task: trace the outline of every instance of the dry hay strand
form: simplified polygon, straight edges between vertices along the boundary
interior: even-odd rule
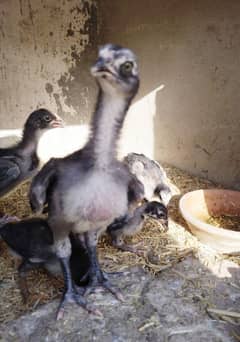
[[[226,322],[230,323],[239,327],[240,323],[240,312],[236,312],[231,310],[231,309],[226,310],[213,308],[207,308],[207,311],[210,316],[214,319],[219,319]]]
[[[4,197],[0,199],[0,213],[6,214],[19,217],[20,218],[26,218],[32,216],[33,216],[30,206],[28,198],[29,189],[30,185],[29,181],[22,184],[11,192],[11,193]]]
[[[130,238],[126,238],[126,242],[130,244],[139,244],[140,242],[145,254],[142,257],[136,254],[119,250],[111,246],[109,238],[105,236],[100,239],[99,248],[100,259],[104,268],[108,271],[112,272],[117,271],[121,271],[127,268],[138,265],[149,271],[155,275],[164,270],[171,267],[194,251],[192,248],[179,247],[176,243],[176,241],[172,239],[171,235],[164,232],[163,227],[153,220],[148,220],[144,225],[143,230],[139,233]]]
[[[239,216],[234,216],[223,215],[219,216],[209,216],[209,217],[206,222],[207,223],[212,225],[216,227],[216,228],[225,229],[236,231],[240,231],[240,220]]]
[[[141,242],[143,247],[146,251],[144,256],[138,256],[132,253],[120,251],[111,246],[108,236],[103,236],[99,243],[99,252],[100,260],[105,270],[110,272],[121,271],[129,267],[139,265],[148,271],[155,275],[162,271],[170,268],[177,263],[187,257],[190,253],[194,253],[200,260],[203,264],[207,266],[219,259],[219,255],[199,242],[187,229],[187,225],[179,213],[178,206],[180,195],[192,190],[219,187],[215,184],[206,180],[192,176],[174,167],[165,164],[164,166],[175,195],[170,202],[169,207],[169,229],[167,233],[164,232],[162,227],[156,221],[148,220],[145,224],[143,229],[140,233],[133,237],[128,239],[128,242],[135,243]],[[17,274],[13,259],[6,250],[5,244],[1,241],[0,246],[0,323],[6,322],[14,319],[24,313],[34,310],[38,305],[43,304],[59,296],[62,291],[63,284],[61,278],[55,278],[48,275],[42,270],[36,270],[29,272],[27,280],[30,296],[27,304],[22,303],[21,295],[17,283]],[[24,218],[33,216],[29,204],[28,199],[29,183],[25,183],[14,191],[6,198],[0,199],[0,212]]]

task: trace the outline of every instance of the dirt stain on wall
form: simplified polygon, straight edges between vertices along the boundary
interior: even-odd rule
[[[69,27],[67,31],[67,36],[69,37],[78,36],[79,44],[85,47],[80,55],[77,50],[77,46],[75,43],[71,45],[71,66],[66,73],[63,74],[58,81],[58,84],[61,89],[65,104],[68,106],[72,106],[81,117],[82,122],[86,121],[91,113],[95,102],[96,88],[95,83],[90,74],[90,67],[96,58],[97,54],[98,38],[98,34],[97,30],[98,26],[97,21],[98,17],[96,4],[88,1],[83,1],[81,9],[78,5],[71,9],[71,13],[74,13],[74,21],[69,23]],[[78,15],[80,13],[85,16],[86,20],[83,26],[79,28]],[[58,97],[54,94],[56,102]]]
[[[1,67],[0,80],[1,84],[0,105],[0,116],[9,113],[8,119],[2,123],[2,128],[17,128],[22,126],[27,114],[40,105],[46,107],[64,117],[67,122],[71,124],[85,121],[91,111],[93,99],[92,95],[95,90],[95,85],[89,73],[89,67],[96,57],[98,31],[97,16],[97,1],[93,0],[20,0],[16,3],[4,1],[0,3],[0,44],[2,48],[0,52],[0,63]]]

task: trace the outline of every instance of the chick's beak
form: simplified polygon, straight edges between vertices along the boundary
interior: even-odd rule
[[[163,223],[168,229],[168,219],[164,219],[163,222]]]
[[[107,67],[104,61],[105,60],[99,59],[98,59],[96,63],[91,67],[91,73],[94,77],[95,76],[106,73],[110,73],[110,71]]]
[[[161,220],[160,220],[164,228],[165,233],[167,231],[168,231],[169,226],[168,225],[168,219],[163,219]]]
[[[50,126],[53,128],[65,127],[64,126],[64,121],[58,116],[56,116],[56,118],[50,122]]]

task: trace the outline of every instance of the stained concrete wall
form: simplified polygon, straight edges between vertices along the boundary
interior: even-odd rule
[[[139,58],[141,81],[141,86],[139,94],[129,113],[123,132],[120,151],[122,155],[130,151],[142,152],[159,160],[166,161],[191,172],[217,181],[232,187],[240,188],[240,168],[239,109],[240,69],[239,65],[240,45],[240,2],[236,0],[144,0],[138,1],[84,0],[1,0],[0,6],[0,147],[5,144],[5,129],[21,128],[28,113],[37,107],[44,106],[58,113],[70,124],[87,123],[96,99],[96,86],[89,73],[89,67],[96,57],[97,47],[100,43],[113,42],[129,46],[135,51]],[[48,153],[46,160],[51,155],[50,146],[54,144],[58,148],[57,156],[65,152],[67,134],[75,139],[67,151],[80,146],[79,137],[86,139],[87,133],[75,130],[74,134],[70,131],[45,144]]]
[[[128,128],[130,134],[135,137],[135,145],[138,150],[145,149],[149,144],[149,155],[153,150],[155,158],[171,163],[198,175],[206,177],[232,187],[240,188],[240,141],[239,137],[240,121],[240,100],[239,96],[240,86],[240,2],[236,0],[148,0],[134,1],[124,0],[118,1],[102,0],[101,4],[102,16],[102,30],[101,34],[102,42],[109,41],[125,45],[133,49],[139,57],[141,76],[141,87],[139,97],[144,105],[144,111],[138,103],[138,113],[135,112]]]
[[[68,123],[85,122],[91,112],[95,88],[94,83],[89,73],[89,65],[96,56],[98,30],[97,17],[97,5],[95,0],[1,0],[0,5],[0,106],[1,129],[21,127],[27,115],[37,107],[44,106],[64,117]]]

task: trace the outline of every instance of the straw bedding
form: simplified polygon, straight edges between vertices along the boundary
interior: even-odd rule
[[[203,189],[216,187],[216,185],[206,180],[192,176],[174,167],[167,165],[162,165],[164,166],[175,193],[169,205],[169,231],[165,233],[163,227],[155,221],[149,220],[145,223],[143,230],[137,235],[129,239],[131,243],[142,242],[145,254],[142,258],[132,253],[119,251],[110,245],[108,237],[103,236],[99,244],[99,253],[101,262],[105,270],[110,271],[120,271],[128,267],[133,266],[140,265],[153,274],[157,274],[162,271],[167,270],[190,254],[194,254],[206,265],[222,257],[198,242],[196,238],[189,233],[186,229],[187,227],[178,210],[178,202],[181,195],[189,191],[197,189]],[[36,270],[29,272],[27,281],[30,293],[29,299],[27,304],[23,304],[17,282],[18,279],[16,270],[17,264],[15,260],[9,253],[3,241],[0,242],[0,323],[6,322],[16,318],[22,314],[36,309],[37,306],[60,296],[62,290],[63,284],[61,277],[57,278],[49,275],[43,270]],[[27,197],[29,187],[29,183],[25,183],[6,198],[0,200],[0,212],[15,215],[21,218],[32,216]],[[234,260],[240,263],[240,258],[234,255]]]

